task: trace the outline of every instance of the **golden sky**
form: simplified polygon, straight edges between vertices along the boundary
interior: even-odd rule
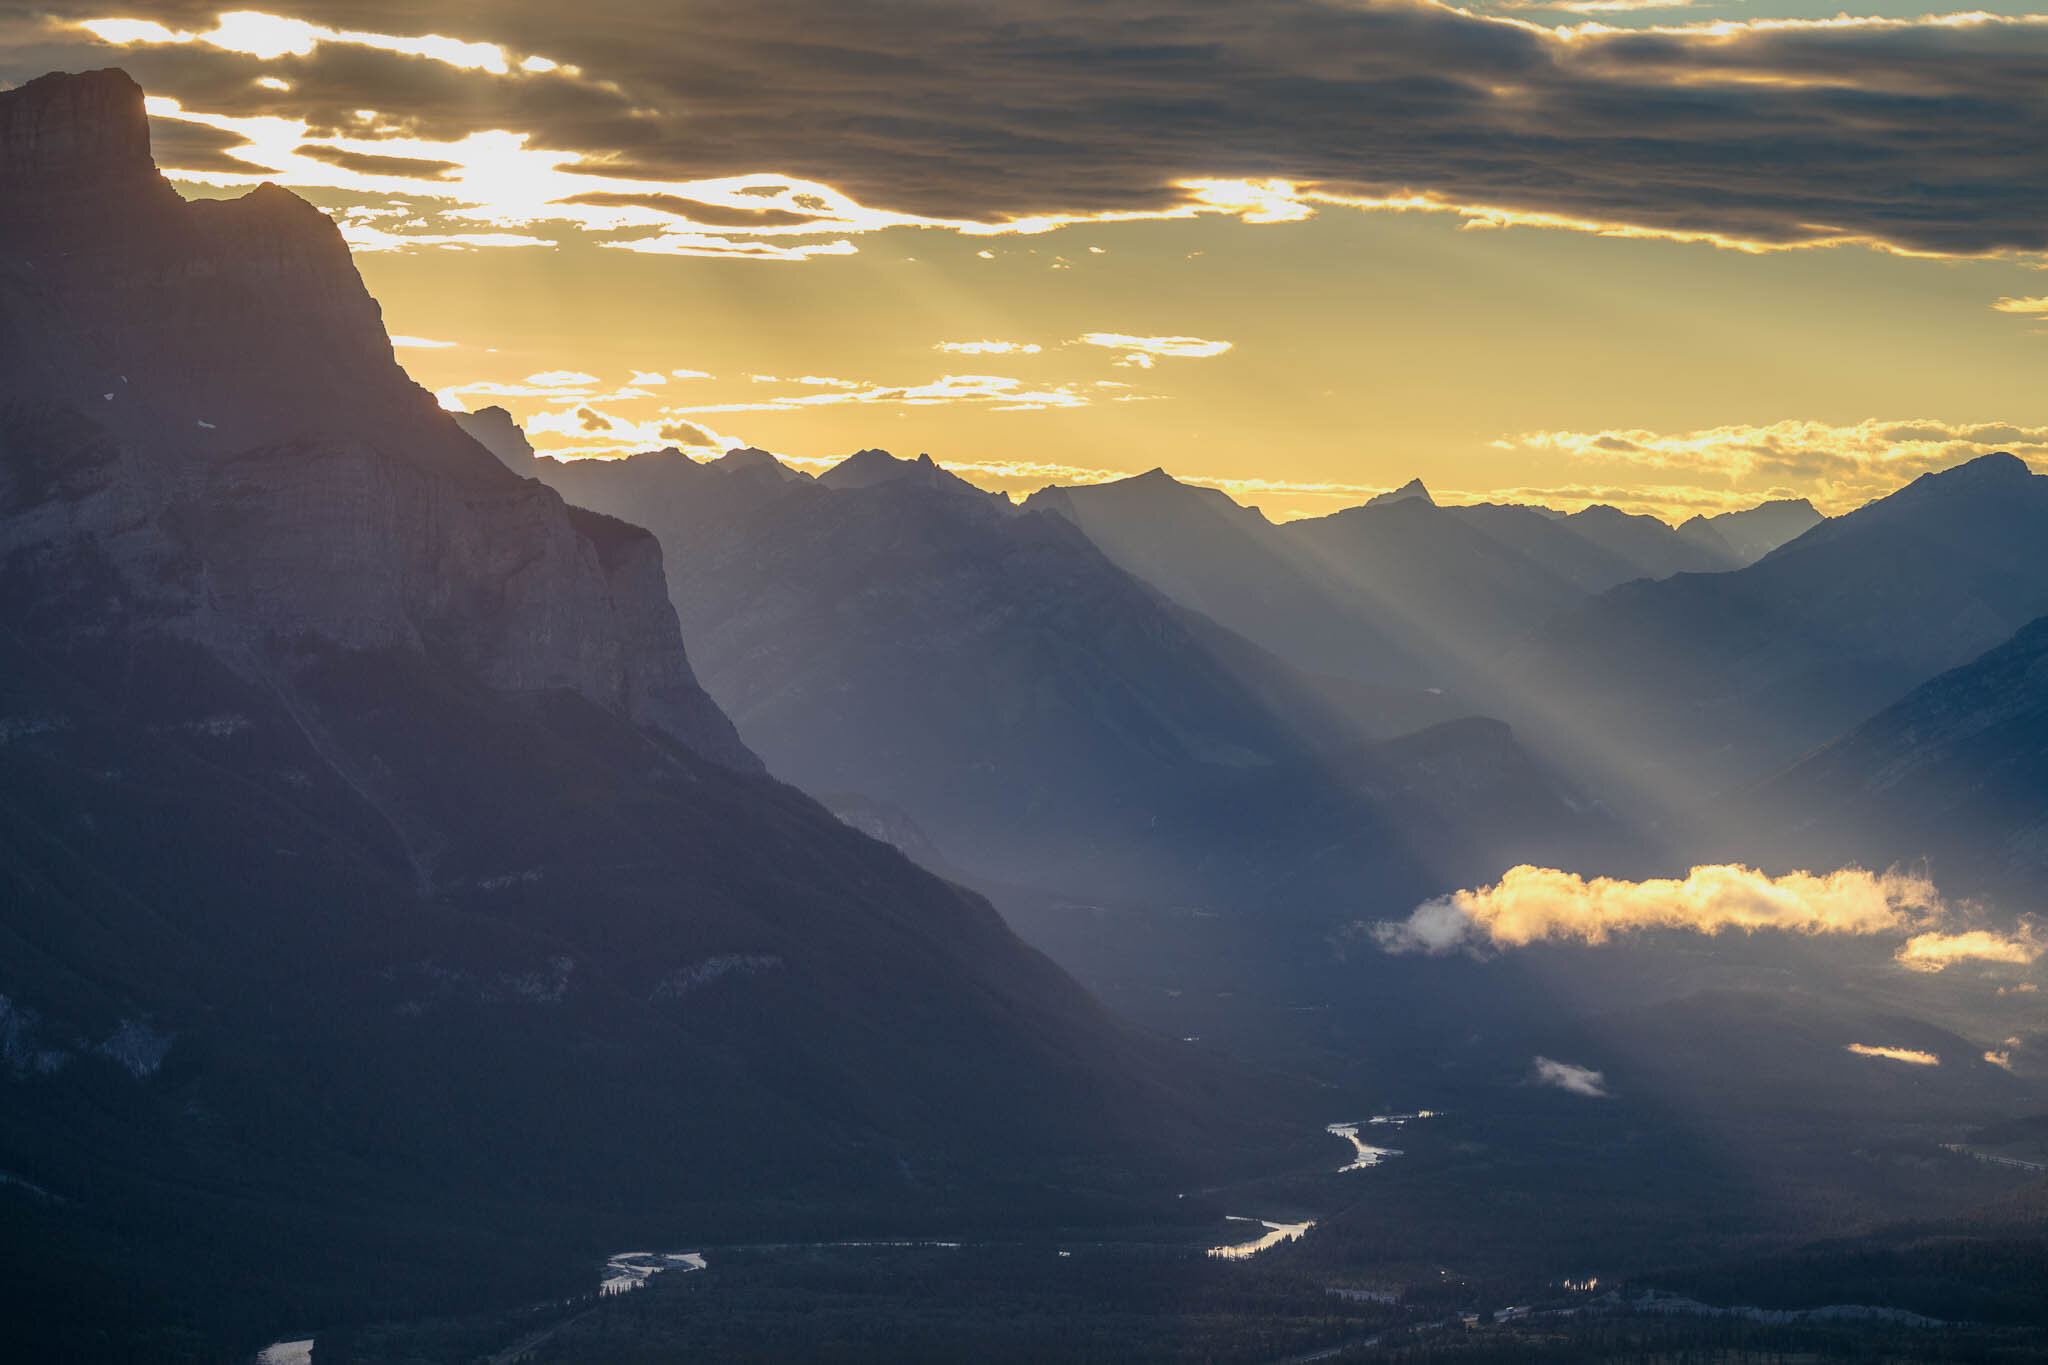
[[[880,7],[797,0],[552,5],[323,0],[234,13],[187,3],[68,4],[0,20],[0,82],[118,63],[148,87],[159,162],[188,194],[234,194],[270,178],[335,214],[413,374],[452,405],[504,404],[544,451],[594,453],[757,444],[814,468],[865,445],[931,455],[981,483],[1017,491],[1165,468],[1286,517],[1327,512],[1419,475],[1448,500],[1604,501],[1674,517],[1792,495],[1838,511],[1920,473],[1996,448],[2048,458],[2048,408],[2037,382],[2048,303],[2048,18],[1917,18],[1895,5],[1822,20],[1819,5],[1663,5],[1595,0],[1454,9],[1420,0],[923,1]]]

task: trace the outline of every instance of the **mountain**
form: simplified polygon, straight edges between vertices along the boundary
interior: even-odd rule
[[[1347,509],[1328,516],[1291,522],[1280,528],[1289,546],[1338,586],[1355,611],[1365,612],[1398,642],[1405,656],[1420,660],[1424,685],[1467,691],[1500,653],[1558,610],[1583,602],[1587,593],[1566,576],[1481,528],[1460,509],[1439,507],[1427,498],[1412,497]]]
[[[1638,568],[1638,577],[1660,579],[1679,573],[1710,573],[1737,567],[1740,562],[1730,546],[1697,536],[1687,536],[1652,516],[1626,514],[1611,506],[1593,505],[1564,517],[1561,523],[1590,542],[1613,553]]]
[[[1365,506],[1382,506],[1409,500],[1417,500],[1434,505],[1434,500],[1423,481],[1418,477],[1399,487],[1386,493],[1376,495],[1368,500]]]
[[[626,459],[539,466],[571,498],[610,512],[646,518],[667,550],[672,595],[706,682],[774,772],[840,803],[850,793],[906,814],[946,861],[985,885],[1049,888],[1073,894],[1279,906],[1305,918],[1354,910],[1362,887],[1391,901],[1492,864],[1507,829],[1601,824],[1561,803],[1555,787],[1534,780],[1515,790],[1528,804],[1496,828],[1457,819],[1458,801],[1414,802],[1372,745],[1458,714],[1438,697],[1309,675],[1124,571],[1063,514],[1057,492],[1017,508],[929,464],[866,451],[814,480],[751,475],[655,451]],[[1110,492],[1176,510],[1179,528],[1217,523],[1216,542],[1237,544],[1237,561],[1281,571],[1252,534],[1231,543],[1226,528],[1263,518],[1157,475]],[[1438,742],[1489,748],[1512,738],[1455,730]],[[1417,770],[1409,785],[1456,770],[1449,764]]]
[[[2034,893],[2048,876],[2048,618],[2044,616],[1979,658],[1928,681],[1834,742],[1759,786],[1742,792],[1737,802],[1754,843],[1788,857],[1872,865],[1926,857],[1944,888],[1958,894],[2001,890]]]
[[[1566,516],[1545,508],[1520,504],[1468,504],[1446,509],[1451,517],[1492,539],[1586,595],[1594,595],[1616,585],[1646,575],[1643,566],[1635,560],[1586,538]]]
[[[228,201],[183,202],[152,166],[141,90],[121,71],[49,76],[0,95],[0,732],[0,1255],[11,1340],[30,1358],[224,1358],[288,1327],[579,1288],[594,1258],[643,1239],[1095,1216],[1271,1142],[1241,1077],[1121,1026],[970,893],[933,877],[768,775],[695,681],[652,536],[509,472],[403,374],[334,223],[274,186]]]
[[[1714,554],[1732,554],[1739,565],[1752,563],[1825,520],[1806,498],[1769,501],[1752,508],[1710,516],[1697,515],[1678,526],[1679,535],[1698,540]]]
[[[1219,491],[1186,485],[1158,470],[1103,484],[1047,487],[1025,501],[1026,508],[1055,512],[1073,522],[1120,567],[1310,673],[1464,693],[1468,709],[1480,696],[1494,661],[1553,614],[1631,579],[1731,568],[1743,561],[1729,545],[1713,548],[1714,534],[1683,536],[1660,521],[1598,506],[1567,516],[1542,508],[1513,505],[1438,506],[1420,479],[1334,515],[1277,525]]]
[[[1241,506],[1221,491],[1184,484],[1159,468],[1137,477],[1094,485],[1048,486],[1024,500],[1026,510],[1056,513],[1077,525],[1093,544],[1120,567],[1174,599],[1309,671],[1344,677],[1390,681],[1423,679],[1429,670],[1406,651],[1358,597],[1306,555],[1259,511]]]
[[[2039,548],[2048,524],[2048,480],[2009,454],[1995,454],[1931,475],[1842,517],[1821,523],[1744,569],[1625,584],[1554,620],[1511,661],[1502,695],[1524,698],[1523,708],[1507,713],[1598,788],[1668,810],[1693,807],[1714,792],[1757,779],[1836,737],[1928,679],[1974,658],[2048,610],[2048,559]]]

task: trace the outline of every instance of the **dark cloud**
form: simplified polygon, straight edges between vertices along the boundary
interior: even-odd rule
[[[792,226],[822,221],[817,215],[799,214],[766,206],[757,209],[705,203],[670,194],[647,194],[594,192],[572,196],[559,202],[598,207],[643,207],[674,215],[708,226],[757,227]]]
[[[320,144],[303,144],[295,149],[298,154],[364,174],[418,178],[444,178],[459,168],[453,163],[412,158],[362,154]],[[153,134],[157,158],[161,163],[196,170],[186,161],[167,154],[162,146],[162,138]]]
[[[235,157],[233,149],[249,145],[240,134],[189,123],[179,123],[152,130],[152,147],[160,162],[195,171],[247,174],[260,171],[261,167]]]
[[[660,438],[686,446],[703,447],[718,446],[718,439],[702,427],[686,422],[676,421],[661,426],[658,431]]]
[[[402,113],[413,131],[438,138],[488,126],[531,130],[538,144],[592,157],[618,157],[665,180],[769,172],[826,182],[873,206],[958,219],[1155,209],[1184,200],[1176,180],[1278,178],[1371,198],[1414,193],[1531,216],[1787,245],[1849,238],[1939,254],[2048,249],[2048,24],[2019,22],[1829,24],[1697,34],[1627,31],[1571,36],[1407,0],[1116,0],[904,0],[851,6],[840,0],[629,0],[565,13],[550,0],[432,10],[433,30],[579,65],[584,76],[498,77],[358,48],[324,47],[310,57],[263,63],[198,48],[123,51],[137,77],[199,107],[343,120],[358,106]],[[398,0],[279,0],[271,8],[340,27],[414,34],[429,22]],[[141,0],[116,11],[205,29],[213,5]],[[253,86],[259,70],[294,81],[288,94]],[[108,12],[100,1],[58,0],[77,16]],[[71,66],[106,64],[108,51],[79,49]]]

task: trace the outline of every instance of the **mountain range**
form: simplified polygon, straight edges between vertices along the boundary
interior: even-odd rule
[[[1756,781],[1836,738],[1936,675],[1967,662],[2048,610],[2048,557],[2040,554],[2041,528],[2048,523],[2048,480],[2010,454],[1992,454],[1917,479],[1902,490],[1812,528],[1745,569],[1624,584],[1552,619],[1504,664],[1494,693],[1522,729],[1596,790],[1664,814],[1698,809],[1715,794]]]
[[[772,770],[810,791],[866,796],[908,814],[948,861],[988,885],[1048,887],[1081,894],[1289,905],[1295,913],[1354,913],[1363,888],[1391,903],[1509,865],[1518,850],[1545,843],[1559,855],[1618,842],[1617,833],[1499,727],[1448,724],[1459,710],[1441,695],[1303,671],[1116,564],[1067,517],[979,490],[930,461],[862,450],[812,479],[752,450],[700,464],[673,450],[608,461],[534,460],[499,409],[461,419],[472,431],[577,503],[644,521],[663,540],[673,600],[707,684]],[[1215,497],[1165,479],[1183,505],[1214,508]],[[1477,766],[1497,775],[1481,799],[1461,777]]]
[[[1043,1217],[1081,1216],[1270,1148],[1239,1073],[1130,1030],[1008,930],[992,909],[770,777],[701,688],[685,654],[653,537],[510,473],[404,375],[333,222],[272,186],[219,203],[180,200],[151,164],[142,90],[118,70],[41,79],[0,95],[0,876],[0,1186],[10,1321],[51,1358],[124,1342],[130,1358],[169,1356],[166,1322],[230,1336],[516,1284],[559,1283],[559,1269],[648,1230],[816,1226],[866,1210],[870,1222],[950,1224],[1018,1180],[1053,1180]],[[108,1275],[125,1286],[115,1311],[82,1304]]]

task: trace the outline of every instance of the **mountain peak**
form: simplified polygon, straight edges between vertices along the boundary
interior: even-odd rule
[[[1946,470],[1924,476],[1916,482],[1937,480],[1952,486],[1991,487],[2033,477],[2032,470],[2027,463],[2011,453],[2002,451],[1983,455]]]
[[[451,414],[456,423],[468,434],[509,468],[521,474],[529,472],[536,455],[524,432],[507,409],[499,405],[490,405],[475,411]]]
[[[77,74],[51,73],[0,94],[0,190],[10,195],[25,190],[75,190],[124,181],[141,181],[155,176],[143,90],[124,70],[110,68]]]
[[[1370,507],[1415,500],[1434,505],[1434,500],[1420,477],[1411,480],[1397,489],[1370,498],[1364,505]]]
[[[1866,520],[1913,514],[1913,510],[1957,500],[1981,504],[2008,494],[2024,497],[2036,478],[2027,462],[2005,451],[1983,455],[1943,470],[1923,474],[1901,489],[1863,506],[1841,520]]]
[[[868,448],[854,452],[819,476],[819,482],[835,489],[854,489],[888,481],[901,477],[916,467],[916,462],[897,458],[883,448]]]
[[[726,472],[760,472],[783,481],[800,481],[808,476],[783,464],[772,452],[756,447],[734,447],[722,455],[707,462],[707,467]]]

